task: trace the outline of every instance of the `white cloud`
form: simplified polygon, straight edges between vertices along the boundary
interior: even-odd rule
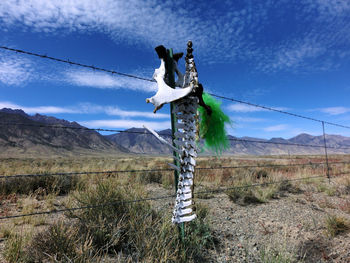
[[[82,121],[78,123],[82,125],[91,128],[95,127],[114,128],[134,128],[132,127],[139,128],[143,128],[143,125],[152,129],[159,130],[166,129],[171,127],[171,125],[170,121],[156,122],[140,120],[93,120],[89,121]]]
[[[330,115],[339,115],[344,114],[350,112],[350,108],[345,107],[341,107],[342,106],[338,107],[330,107],[318,109],[322,112]]]
[[[269,111],[266,109],[262,108],[248,105],[240,103],[236,103],[228,106],[227,107],[228,110],[234,112],[248,113],[249,112],[256,112]],[[271,107],[274,109],[284,111],[290,109],[283,107]]]
[[[242,122],[249,123],[264,122],[268,121],[268,120],[261,118],[244,117],[243,117],[234,116],[230,118],[235,122]]]
[[[79,110],[74,110],[76,109],[62,107],[50,106],[46,106],[28,107],[19,105],[9,102],[0,102],[0,109],[5,108],[17,109],[21,109],[25,112],[29,114],[37,114],[35,113],[44,114],[49,114],[68,113],[79,113]]]
[[[97,72],[85,70],[70,70],[65,73],[65,81],[69,82],[69,83],[74,85],[90,87],[106,89],[123,89],[136,90],[148,92],[153,92],[157,90],[156,83],[135,79],[110,74],[102,72]]]
[[[269,57],[265,57],[262,62],[257,66],[265,72],[272,72],[282,70],[287,70],[305,67],[308,59],[316,58],[325,52],[325,48],[323,47],[312,39],[301,39],[303,40],[298,40],[293,43],[283,43],[272,52],[274,53],[267,52]]]
[[[279,1],[200,1],[190,2],[183,0],[176,1],[142,0],[117,1],[113,0],[62,0],[58,1],[38,0],[0,0],[0,26],[5,30],[13,28],[56,34],[76,32],[82,33],[95,32],[106,34],[118,43],[131,44],[138,47],[145,46],[152,48],[160,43],[172,47],[177,51],[185,50],[188,38],[193,40],[196,57],[205,63],[237,62],[241,59],[257,66],[258,70],[271,71],[301,69],[310,68],[312,64],[316,69],[325,70],[335,66],[330,60],[322,58],[335,56],[346,50],[350,42],[350,28],[348,19],[343,18],[349,15],[350,5],[348,0],[304,0],[299,2],[283,0]],[[274,24],[288,31],[281,34],[275,34],[273,41],[268,37]],[[284,18],[292,14],[295,18],[294,25],[290,25],[290,20]],[[321,58],[317,61],[308,61],[315,58]],[[345,47],[341,51],[339,47]]]
[[[234,112],[252,112],[265,111],[265,110],[261,108],[255,107],[248,105],[238,103],[236,104],[232,104],[227,107],[228,110]]]
[[[251,53],[256,49],[255,44],[252,40],[252,33],[261,31],[263,25],[268,23],[267,9],[277,4],[267,0],[262,4],[247,2],[239,5],[231,1],[190,2],[182,0],[177,1],[143,0],[118,1],[112,0],[97,1],[93,0],[62,0],[58,1],[36,0],[1,0],[0,5],[0,24],[5,28],[18,27],[46,33],[79,32],[101,32],[110,36],[113,40],[137,46],[146,45],[150,48],[160,44],[173,47],[177,51],[185,50],[188,39],[193,40],[196,55],[206,62],[230,61],[234,59],[248,56],[252,58]],[[216,47],[220,42],[220,50]],[[218,5],[223,11],[218,11]]]
[[[339,16],[346,15],[349,10],[350,12],[350,2],[347,0],[307,0],[311,8],[316,9],[322,17],[337,16]]]
[[[159,113],[155,114],[151,112],[135,111],[122,110],[118,107],[114,106],[103,106],[94,104],[86,103],[82,103],[77,106],[62,107],[52,106],[43,106],[29,107],[12,103],[13,102],[0,101],[0,109],[2,108],[21,109],[29,114],[37,114],[35,113],[44,114],[63,114],[61,113],[70,114],[94,114],[103,113],[112,116],[118,116],[124,118],[129,118],[138,117],[159,119],[164,118],[170,118],[169,114],[165,114]]]
[[[116,106],[103,106],[94,104],[86,103],[82,103],[77,107],[79,108],[81,112],[79,113],[88,113],[92,114],[97,113],[104,113],[111,116],[116,116],[128,118],[137,117],[154,118],[158,119],[159,118],[170,118],[170,114],[158,113],[154,114],[153,112],[135,111],[123,110]]]
[[[281,124],[279,125],[270,126],[262,129],[266,132],[273,132],[287,130],[289,126],[284,124]]]
[[[19,85],[24,83],[30,80],[33,71],[32,68],[32,63],[27,59],[20,57],[7,55],[5,52],[0,52],[0,82],[6,85]]]

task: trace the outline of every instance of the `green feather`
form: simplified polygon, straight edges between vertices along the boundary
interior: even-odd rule
[[[218,155],[222,154],[223,151],[229,148],[230,145],[225,128],[225,124],[233,125],[230,118],[220,109],[221,103],[207,93],[203,93],[203,99],[206,105],[210,106],[212,110],[212,114],[208,115],[205,109],[201,105],[198,109],[200,117],[200,125],[199,129],[200,133],[200,137],[204,139],[204,148],[209,149],[213,151]]]

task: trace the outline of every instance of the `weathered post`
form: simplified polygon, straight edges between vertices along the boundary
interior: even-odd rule
[[[193,199],[194,171],[196,164],[197,151],[196,138],[198,126],[197,110],[200,104],[210,116],[212,109],[203,102],[203,88],[198,81],[198,74],[195,65],[192,53],[192,41],[187,42],[186,66],[186,72],[184,76],[177,67],[177,60],[182,57],[182,53],[173,54],[172,49],[168,50],[163,46],[156,47],[156,51],[161,61],[160,67],[155,70],[153,77],[157,82],[158,86],[158,91],[153,97],[146,99],[146,102],[151,102],[155,107],[154,112],[160,109],[165,103],[170,103],[171,111],[172,139],[172,144],[166,141],[154,131],[144,126],[161,141],[169,146],[173,151],[174,163],[169,165],[174,169],[176,196],[172,222],[178,225],[180,232],[180,239],[184,241],[184,223],[192,221],[196,218]],[[178,78],[175,82],[175,71]]]

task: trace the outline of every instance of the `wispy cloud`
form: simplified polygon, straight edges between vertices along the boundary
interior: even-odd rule
[[[79,113],[79,110],[76,110],[72,108],[59,107],[55,106],[46,106],[28,107],[19,105],[11,102],[5,102],[0,102],[0,109],[5,108],[17,109],[21,109],[27,113],[30,114],[37,114],[35,113],[44,114],[50,114],[69,113]]]
[[[309,3],[309,8],[312,9],[317,10],[322,17],[322,18],[332,16],[340,16],[347,15],[347,12],[350,11],[350,2],[347,0],[306,0],[305,2]]]
[[[258,68],[266,72],[273,72],[282,70],[285,71],[294,70],[303,67],[304,69],[309,61],[307,60],[313,59],[318,57],[325,52],[326,48],[319,43],[314,39],[306,39],[308,38],[294,41],[286,41],[286,43],[282,43],[273,50],[262,53],[263,56],[265,56],[259,64],[258,63]],[[325,71],[329,68],[324,68]],[[324,67],[324,64],[321,65]]]
[[[239,103],[234,103],[236,104],[232,104],[228,106],[227,105],[227,110],[234,112],[239,112],[243,113],[256,112],[269,111],[266,109],[262,108],[248,105]],[[285,111],[290,109],[283,107],[271,107],[277,110],[281,110]]]
[[[289,127],[290,126],[283,124],[279,124],[281,125],[276,125],[263,128],[264,131],[267,132],[275,132],[287,130]]]
[[[37,113],[42,114],[95,114],[103,113],[112,116],[118,116],[124,118],[131,118],[138,117],[159,119],[164,118],[169,118],[169,115],[160,113],[155,114],[150,112],[137,111],[133,111],[123,110],[116,106],[104,106],[88,103],[82,103],[78,105],[74,106],[61,107],[57,106],[41,106],[29,107],[12,103],[13,102],[0,101],[0,108],[22,109],[24,111],[29,114],[33,114]]]
[[[148,127],[153,129],[158,130],[166,129],[171,127],[170,121],[156,122],[140,120],[121,120],[117,119],[119,120],[99,120],[83,121],[77,122],[84,126],[89,127],[94,127],[115,128],[142,128],[143,126],[144,125]]]
[[[151,118],[157,118],[155,119],[164,118],[169,118],[169,114],[159,113],[155,114],[151,112],[138,111],[130,110],[123,110],[116,106],[104,106],[88,103],[82,103],[77,107],[74,108],[79,108],[81,112],[79,113],[88,113],[93,114],[100,113],[104,113],[111,116],[116,116],[128,118],[138,117]]]
[[[149,82],[136,79],[128,78],[116,75],[113,75],[102,72],[96,72],[85,70],[70,70],[65,72],[65,81],[73,85],[97,88],[108,89],[125,89],[143,91],[148,92],[152,92],[158,89],[155,83]]]
[[[22,57],[18,57],[9,55],[4,52],[0,52],[0,82],[6,85],[14,85],[16,86],[24,83],[31,79],[33,70],[32,69],[32,63],[27,59]]]
[[[232,104],[227,107],[228,110],[234,112],[252,112],[265,111],[264,109],[251,106],[243,104],[238,103],[236,104]]]
[[[240,1],[211,1],[190,3],[184,0],[174,1],[166,1],[154,0],[146,1],[138,0],[122,1],[106,0],[102,1],[88,0],[66,0],[56,1],[34,0],[2,0],[0,6],[0,26],[6,29],[13,27],[53,34],[65,32],[99,32],[109,35],[115,42],[153,47],[161,43],[167,46],[171,46],[178,50],[184,50],[188,39],[192,39],[195,44],[196,55],[202,62],[213,63],[243,60],[257,66],[258,70],[270,71],[304,69],[312,65],[320,70],[336,66],[325,57],[339,56],[349,45],[350,22],[344,17],[349,15],[350,5],[348,0],[303,0],[299,2],[291,1]],[[274,41],[268,41],[267,36],[270,32],[272,24],[278,24],[282,28],[288,29],[288,34],[279,34]],[[291,12],[296,13],[295,22],[292,26],[290,20],[284,18],[291,15]],[[303,34],[299,33],[301,24],[303,28]],[[220,42],[220,49],[216,48]],[[339,46],[346,47],[340,50]]]
[[[230,118],[235,122],[239,122],[238,123],[240,122],[251,123],[263,122],[267,122],[269,120],[261,118],[244,117],[243,117],[234,116]]]
[[[350,112],[350,108],[346,107],[338,106],[340,107],[330,107],[318,109],[320,111],[327,114],[332,115],[339,115],[344,114]]]

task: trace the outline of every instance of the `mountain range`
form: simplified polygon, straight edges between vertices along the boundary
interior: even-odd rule
[[[160,155],[167,155],[171,154],[171,150],[152,135],[147,130],[139,128],[132,128],[119,133],[108,135],[102,135],[95,131],[89,130],[75,122],[71,122],[53,117],[38,114],[34,115],[28,115],[24,111],[17,109],[16,110],[4,108],[0,110],[0,156],[5,157],[22,155],[45,156],[54,156],[69,155],[73,156],[91,154],[137,154]],[[242,137],[240,138],[229,135],[230,147],[224,154],[231,155],[270,155],[315,154],[324,154],[324,140],[323,136],[314,136],[304,133],[289,139],[277,138],[273,138],[269,140],[249,137]],[[350,153],[350,138],[338,135],[326,135],[327,148],[329,154],[340,153],[338,154]],[[170,142],[171,140],[171,129],[160,131],[158,133]],[[204,149],[202,141],[198,145],[202,154],[212,154],[211,152]],[[300,144],[312,145],[317,147],[310,147],[300,146]]]
[[[80,129],[84,127],[75,122],[71,122],[53,117],[38,114],[31,116],[20,110],[4,109],[0,110],[0,156],[34,155],[32,156],[79,155],[103,153],[120,154],[130,152],[118,144],[114,143],[95,131]],[[68,129],[63,127],[70,127],[73,129]]]

